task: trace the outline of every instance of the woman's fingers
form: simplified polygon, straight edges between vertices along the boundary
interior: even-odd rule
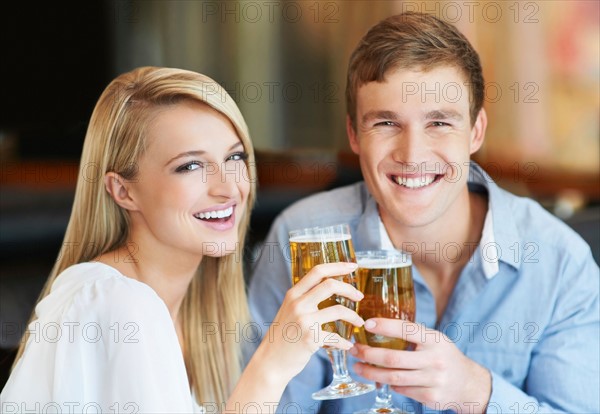
[[[349,262],[339,262],[335,263],[320,264],[314,267],[298,282],[295,285],[292,289],[296,295],[301,296],[320,283],[323,279],[335,276],[341,276],[349,274],[357,269],[357,264]]]
[[[347,350],[352,349],[353,343],[343,338],[339,334],[328,332],[323,331],[321,332],[323,340],[321,342],[320,346],[328,346],[340,349]]]
[[[342,305],[337,305],[319,310],[316,314],[315,317],[316,322],[322,325],[322,324],[336,321],[340,320],[348,322],[353,325],[359,327],[364,324],[364,320],[354,311]]]
[[[360,301],[364,296],[360,291],[348,283],[333,279],[330,278],[323,281],[305,294],[302,300],[306,305],[314,308],[323,301],[335,295],[344,297],[349,299],[352,301]]]
[[[353,348],[353,343],[343,338],[338,333],[329,332],[322,329],[323,324],[330,323],[335,323],[339,324],[343,321],[356,326],[363,326],[364,320],[358,316],[355,312],[344,306],[340,305],[335,305],[318,311],[311,317],[313,324],[307,329],[305,325],[305,333],[309,333],[307,337],[321,347],[327,345],[346,350]],[[344,329],[353,329],[348,326]]]
[[[339,304],[318,310],[318,304],[332,297],[346,298],[352,301],[359,301],[365,296],[350,284],[332,278],[347,275],[355,271],[357,267],[356,263],[341,262],[317,265],[289,290],[280,311],[285,318],[290,318],[295,321],[303,332],[303,337],[311,342],[311,346],[329,346],[346,350],[350,349],[354,345],[336,333],[327,332],[322,330],[322,325],[329,322],[343,321],[356,326],[362,326],[364,321],[356,312],[343,305]]]

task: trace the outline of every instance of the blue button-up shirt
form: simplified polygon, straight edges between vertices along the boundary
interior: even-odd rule
[[[468,357],[490,370],[492,377],[492,393],[488,408],[489,413],[600,413],[600,407],[600,333],[599,286],[600,272],[589,247],[575,232],[532,200],[515,196],[499,188],[479,166],[472,162],[468,190],[484,193],[488,199],[488,210],[480,243],[469,250],[470,259],[462,271],[441,320],[437,319],[434,297],[418,270],[413,267],[417,308],[416,321],[447,334],[439,340],[451,340]],[[362,182],[353,185],[314,195],[292,205],[277,217],[264,244],[253,272],[249,293],[251,311],[258,325],[265,326],[272,321],[291,283],[288,232],[293,229],[341,223],[349,223],[356,251],[392,247],[380,221],[376,203]],[[279,406],[279,412],[328,413],[349,413],[372,406],[375,393],[321,403],[311,399],[311,393],[327,385],[331,379],[331,366],[322,349],[315,354],[304,370],[289,383]],[[394,394],[394,405],[408,412],[452,411],[453,404],[428,408],[399,394]],[[457,245],[440,246],[423,252],[427,260],[457,260]],[[362,379],[350,369],[355,361],[349,356],[348,364],[353,378]],[[396,246],[410,251],[409,242],[404,246]]]

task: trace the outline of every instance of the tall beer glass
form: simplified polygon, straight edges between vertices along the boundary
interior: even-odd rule
[[[319,227],[296,230],[289,232],[293,283],[297,282],[316,265],[325,263],[346,262],[356,262],[349,226],[345,224],[326,227]],[[333,382],[325,388],[312,394],[312,398],[316,400],[322,400],[342,398],[360,395],[374,390],[374,386],[354,381],[349,375],[346,364],[346,352],[342,350],[325,346],[328,355],[333,367]],[[340,320],[322,325],[321,329],[326,332],[338,333],[341,337],[349,340],[352,334],[353,327],[350,323]],[[357,303],[341,296],[334,295],[320,303],[318,307],[322,309],[339,304],[355,310]],[[356,287],[356,281],[354,272],[344,276],[337,277],[337,279],[351,284]]]
[[[365,320],[376,317],[407,320],[414,323],[416,306],[411,267],[412,262],[409,254],[395,250],[372,251],[356,252],[357,262],[359,266],[357,270],[358,278],[358,289],[365,295],[358,305],[357,313]],[[361,328],[355,328],[355,338],[357,342],[371,346],[399,350],[406,350],[413,349],[413,344],[402,339],[388,337],[368,332]],[[392,397],[387,384],[377,383],[377,391],[375,404],[368,410],[361,411],[354,414],[374,414],[387,413],[398,414],[404,412],[393,406]]]

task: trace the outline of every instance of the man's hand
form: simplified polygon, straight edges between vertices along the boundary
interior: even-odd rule
[[[370,332],[390,337],[402,338],[417,345],[414,351],[392,350],[357,344],[349,352],[366,363],[354,364],[355,371],[363,377],[377,382],[389,384],[392,389],[433,409],[451,409],[461,413],[481,413],[485,412],[491,393],[491,375],[488,370],[466,357],[454,344],[450,339],[440,332],[409,321],[379,318],[372,318],[365,323],[364,328]]]

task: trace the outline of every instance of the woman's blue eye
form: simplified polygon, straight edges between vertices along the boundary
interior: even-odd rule
[[[236,152],[228,157],[226,160],[229,161],[229,160],[236,161],[245,160],[248,158],[248,154],[244,152]]]
[[[180,166],[176,169],[176,172],[190,172],[202,167],[202,163],[197,161],[192,161]]]

